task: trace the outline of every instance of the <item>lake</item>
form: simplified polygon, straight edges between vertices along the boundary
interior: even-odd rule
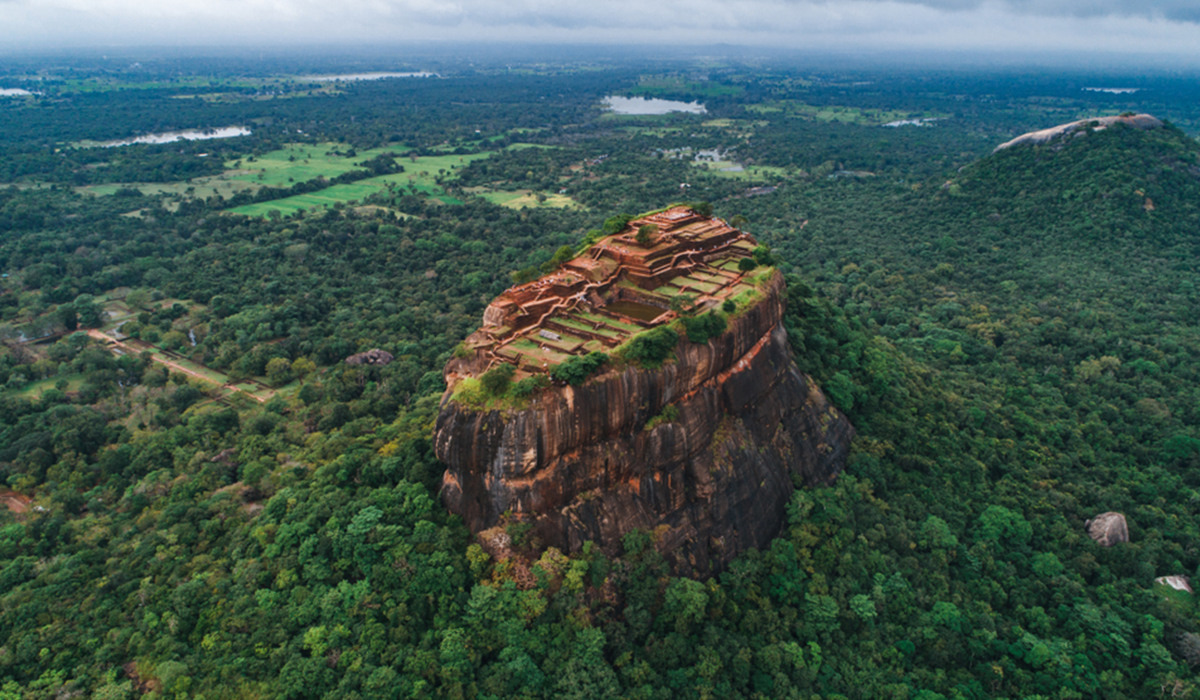
[[[204,140],[226,138],[248,135],[252,133],[250,129],[242,126],[235,126],[209,130],[186,130],[156,133],[125,139],[101,142],[92,145],[106,148],[111,147],[139,144],[164,144],[184,140]]]
[[[614,114],[629,115],[661,115],[674,112],[682,112],[696,114],[706,114],[706,107],[701,103],[638,97],[634,98],[614,96],[606,96],[602,101]]]
[[[327,76],[312,76],[303,79],[318,81],[351,81],[376,80],[388,78],[431,77],[435,76],[435,73],[425,72],[367,72],[369,73],[346,74]]]

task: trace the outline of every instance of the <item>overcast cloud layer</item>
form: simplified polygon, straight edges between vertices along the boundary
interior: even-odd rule
[[[1111,51],[1115,53],[1158,53],[1200,58],[1200,0],[650,0],[338,0],[0,0],[0,49],[151,44],[206,45],[221,44],[282,45],[304,43],[427,41],[543,41],[549,43],[648,43],[689,45],[717,43],[788,48]]]

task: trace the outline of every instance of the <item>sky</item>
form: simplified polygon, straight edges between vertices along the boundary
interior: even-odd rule
[[[1190,61],[1200,59],[1200,0],[651,0],[237,0],[0,0],[0,50],[57,49],[66,47],[259,45],[264,46],[431,41],[541,42],[559,44],[658,44],[691,46],[713,44],[791,49],[1001,51],[1054,51],[1175,56]]]

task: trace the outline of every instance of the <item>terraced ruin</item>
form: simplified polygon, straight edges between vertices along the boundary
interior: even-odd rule
[[[687,207],[678,206],[632,220],[622,231],[602,239],[554,273],[505,291],[485,310],[483,327],[465,341],[468,348],[488,360],[475,366],[489,368],[503,362],[517,365],[519,377],[546,371],[572,356],[612,350],[643,330],[670,322],[682,312],[691,313],[720,306],[726,299],[747,302],[757,294],[749,272],[739,269],[740,260],[751,256],[758,243],[748,234],[717,218],[704,217]]]

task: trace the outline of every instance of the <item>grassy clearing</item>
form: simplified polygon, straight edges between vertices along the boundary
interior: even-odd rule
[[[262,185],[236,178],[228,174],[202,177],[191,180],[171,183],[115,183],[74,188],[77,193],[101,196],[113,195],[120,189],[135,189],[148,196],[161,195],[182,199],[189,198],[206,198],[214,194],[224,197],[229,197],[238,192],[245,191],[257,191]]]
[[[169,183],[115,183],[76,188],[78,192],[96,195],[111,195],[122,189],[136,189],[147,196],[162,195],[179,198],[205,198],[215,194],[225,197],[244,191],[256,191],[264,187],[287,188],[297,183],[321,177],[332,178],[362,168],[357,164],[386,152],[401,154],[407,151],[405,147],[397,146],[358,152],[353,156],[344,155],[352,151],[349,146],[330,143],[315,144],[292,144],[257,158],[252,156],[226,161],[225,166],[229,169],[220,175],[195,178],[191,180]]]
[[[150,310],[155,310],[168,309],[177,304],[184,306],[190,313],[194,311],[207,308],[206,306],[194,302],[188,299],[170,297],[166,297],[161,299],[148,302],[145,307]]]
[[[307,181],[320,177],[333,178],[345,173],[361,169],[359,163],[385,153],[401,154],[409,150],[401,145],[356,152],[348,145],[327,142],[318,144],[291,144],[258,157],[251,156],[226,162],[226,167],[239,172],[232,179],[274,187],[288,187],[297,182]]]
[[[177,355],[170,355],[160,348],[143,341],[132,341],[125,341],[129,347],[149,352],[152,357],[165,359],[192,373],[197,377],[203,380],[220,386],[228,383],[230,379],[228,375]],[[254,385],[250,383],[249,387],[253,389]]]
[[[754,166],[737,171],[727,169],[741,164],[730,161],[701,161],[696,163],[697,166],[708,170],[715,175],[726,178],[744,180],[760,180],[787,177],[787,169],[771,166]]]
[[[780,101],[763,104],[746,106],[748,111],[764,114],[784,112],[789,117],[829,122],[837,122],[867,126],[877,126],[894,121],[912,118],[914,113],[900,110],[866,109],[855,107],[828,105],[817,106],[795,101]],[[926,117],[934,117],[943,115],[921,114],[915,116]]]
[[[364,205],[353,208],[357,214],[387,213],[398,219],[413,218],[413,215],[391,208],[377,205]]]
[[[373,185],[368,180],[347,184],[340,184],[318,191],[271,201],[246,205],[228,210],[229,212],[251,216],[266,216],[274,209],[286,215],[299,211],[307,211],[329,207],[339,203],[358,201],[379,191],[381,187]]]
[[[338,89],[335,83],[331,82],[321,87],[306,89],[290,89],[284,92],[280,92],[271,88],[276,86],[267,86],[264,91],[248,94],[244,92],[211,92],[199,94],[187,94],[173,95],[171,99],[196,99],[211,103],[226,103],[257,102],[279,99],[290,99],[341,94],[343,90]]]
[[[84,374],[69,374],[71,375],[56,376],[28,383],[19,389],[6,389],[0,392],[0,396],[8,396],[32,400],[40,398],[48,389],[54,389],[59,380],[67,380],[67,386],[64,391],[69,392],[79,391],[84,381]]]
[[[718,130],[733,136],[748,137],[755,135],[757,129],[767,126],[769,122],[765,120],[719,119],[712,119],[702,123],[701,127],[708,129]]]
[[[438,182],[438,178],[451,178],[456,170],[476,160],[488,157],[489,153],[461,155],[409,156],[399,160],[405,168],[404,172],[370,178],[352,183],[335,185],[318,191],[234,208],[226,211],[230,213],[252,216],[266,216],[273,211],[278,211],[285,215],[330,207],[336,204],[361,201],[372,194],[394,188],[411,192],[423,192],[446,204],[461,204],[462,200],[447,194]],[[264,178],[264,182],[280,178],[286,170],[281,164],[286,163],[288,168],[301,167],[308,168],[331,167],[340,156],[327,156],[323,166],[310,157],[307,164],[297,154],[296,161],[282,160],[272,156],[271,161],[275,169],[270,178]],[[358,162],[390,149],[376,149],[359,153],[346,161]],[[263,164],[267,155],[253,163],[242,163],[242,166]],[[275,154],[286,153],[288,149],[282,149]],[[311,175],[308,180],[319,175]]]
[[[274,390],[274,394],[279,395],[287,395],[289,396],[299,391],[303,384],[298,378],[288,383],[275,388]]]
[[[661,127],[620,126],[618,129],[625,132],[642,136],[661,137],[680,134],[685,130],[677,127]]]
[[[141,81],[107,77],[92,77],[81,79],[63,79],[56,87],[56,91],[61,93],[84,92],[103,92],[113,90],[149,90],[169,88],[198,89],[220,87],[232,89],[259,88],[280,82],[278,80],[251,78],[219,78],[212,76],[191,76],[160,80],[149,80]]]
[[[226,198],[243,191],[255,192],[265,187],[282,188],[321,177],[330,178],[361,169],[358,164],[385,153],[395,153],[405,172],[369,178],[352,183],[334,185],[318,191],[228,209],[229,213],[261,217],[277,211],[284,215],[358,202],[373,194],[389,189],[425,194],[445,204],[461,204],[462,200],[448,194],[438,181],[453,178],[456,171],[473,161],[491,156],[490,152],[460,155],[409,156],[407,146],[394,146],[355,152],[348,145],[332,143],[292,144],[260,156],[229,160],[225,165],[230,169],[223,174],[174,183],[118,183],[76,188],[78,192],[108,197],[125,188],[135,189],[148,196],[161,195],[168,197],[167,208],[175,211],[183,200],[218,195]],[[545,201],[538,202],[538,193],[523,189],[517,192],[481,192],[490,201],[514,208],[567,208],[581,206],[566,195],[544,193]],[[510,149],[549,148],[540,144],[511,144]],[[142,209],[128,215],[141,215]]]
[[[528,190],[518,190],[516,191],[501,191],[479,192],[479,196],[495,204],[515,209],[530,208],[581,208],[580,204],[566,195],[554,193],[541,193],[544,198],[543,202],[538,200],[538,193]]]
[[[662,114],[618,114],[610,110],[604,112],[598,117],[598,121],[634,122],[643,121],[652,123],[657,122],[664,122],[684,116],[697,117],[698,115],[682,112],[673,112]],[[631,124],[629,127],[623,126],[615,127],[625,130],[635,126]],[[647,130],[652,130],[657,127],[643,127]],[[682,128],[678,128],[674,131],[682,131]]]
[[[690,81],[678,76],[664,75],[648,75],[640,77],[638,85],[629,90],[630,94],[636,96],[656,96],[666,94],[681,94],[708,96],[728,96],[741,94],[745,89],[740,86],[723,85],[709,81]]]

